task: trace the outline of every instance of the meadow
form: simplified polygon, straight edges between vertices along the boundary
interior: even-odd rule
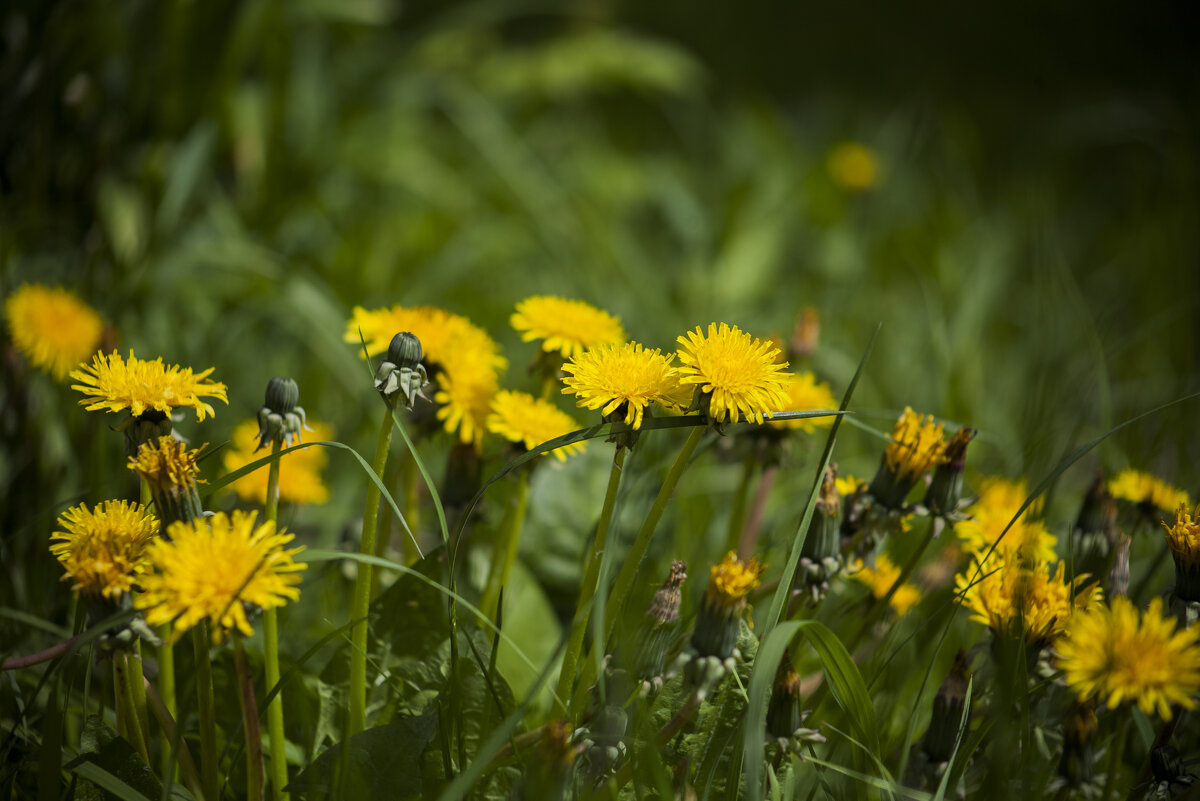
[[[985,101],[746,89],[700,43],[673,39],[621,3],[538,10],[495,2],[428,7],[356,2],[18,6],[4,12],[7,122],[0,129],[0,290],[4,301],[0,409],[0,797],[16,799],[454,799],[1173,798],[1196,792],[1200,746],[1199,272],[1196,119],[1175,85],[1053,88],[1018,111]]]

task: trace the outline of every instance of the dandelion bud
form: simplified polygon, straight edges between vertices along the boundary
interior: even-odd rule
[[[968,681],[968,662],[965,652],[959,650],[956,654],[950,672],[943,681],[934,700],[933,709],[930,725],[923,740],[923,750],[932,763],[946,762],[952,754],[961,723]]]
[[[149,409],[140,415],[129,418],[114,428],[124,434],[127,457],[134,457],[142,445],[146,443],[156,441],[159,437],[172,435],[173,429],[173,423],[171,419],[166,413],[153,409]]]
[[[634,672],[640,679],[652,681],[662,676],[670,647],[674,639],[681,603],[681,588],[687,576],[685,562],[676,559],[672,565],[668,579],[656,593],[649,606],[637,640],[637,655],[634,662]]]
[[[951,439],[944,449],[943,455],[944,461],[935,468],[933,478],[924,500],[924,505],[935,515],[946,515],[955,511],[961,498],[963,475],[967,447],[976,434],[975,429],[963,426]]]
[[[800,726],[803,720],[803,713],[801,707],[801,678],[793,669],[789,656],[785,653],[779,665],[773,685],[766,720],[767,730],[772,736],[783,739],[789,739]]]
[[[305,410],[298,405],[299,397],[298,385],[292,378],[274,377],[269,381],[265,396],[264,405],[258,410],[257,417],[260,429],[257,436],[259,441],[255,451],[275,443],[290,447],[294,438],[300,441],[302,430],[308,430]]]
[[[748,606],[746,596],[759,585],[759,577],[766,567],[753,558],[743,563],[731,551],[720,564],[712,566],[710,570],[710,581],[706,590],[691,640],[692,645],[701,657],[713,656],[723,660],[732,656],[737,642],[740,618]]]
[[[1178,750],[1170,744],[1164,744],[1153,749],[1150,756],[1151,767],[1155,785],[1182,785],[1187,786],[1196,785],[1197,777],[1185,770],[1185,765]]]
[[[909,492],[927,471],[947,462],[946,444],[943,438],[943,425],[935,422],[932,416],[917,415],[911,408],[907,408],[894,426],[891,442],[887,445],[882,462],[869,490],[875,501],[887,509],[894,510],[902,508]]]
[[[410,409],[414,406],[417,397],[426,399],[421,389],[428,383],[428,375],[425,367],[420,363],[423,353],[419,339],[410,332],[402,332],[395,335],[389,345],[387,358],[377,367],[374,386],[391,406],[402,396],[406,407]]]
[[[1167,531],[1167,543],[1175,563],[1176,580],[1174,594],[1176,598],[1186,603],[1200,602],[1200,504],[1191,515],[1186,506],[1182,503],[1177,507],[1174,525],[1170,526],[1163,524]]]
[[[1103,473],[1098,471],[1084,498],[1075,523],[1075,528],[1078,544],[1078,571],[1101,576],[1106,570],[1118,541],[1117,518],[1118,509],[1116,500],[1109,491]]]
[[[1098,727],[1094,701],[1075,700],[1070,704],[1064,724],[1063,752],[1058,767],[1058,775],[1071,787],[1079,787],[1090,782],[1094,774],[1094,752],[1093,743]]]
[[[841,519],[842,498],[836,487],[836,465],[828,465],[807,534],[803,544],[794,589],[808,591],[814,601],[820,598],[828,588],[830,580],[840,572],[842,565],[840,553]]]

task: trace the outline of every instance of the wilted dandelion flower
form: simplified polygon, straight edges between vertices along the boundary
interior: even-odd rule
[[[25,284],[8,296],[4,304],[5,318],[15,346],[36,367],[50,373],[57,380],[65,380],[69,372],[98,348],[103,330],[103,323],[97,312],[72,293],[62,288],[52,288],[35,284]]]
[[[1110,494],[1119,499],[1165,511],[1173,511],[1180,505],[1190,505],[1190,500],[1186,492],[1165,482],[1152,474],[1131,469],[1125,469],[1109,481],[1108,488]]]
[[[280,500],[303,504],[323,504],[329,500],[329,488],[322,482],[321,472],[329,460],[324,447],[288,448],[281,450],[278,491]],[[260,458],[263,454],[255,452],[259,441],[257,420],[248,420],[239,424],[233,432],[231,449],[225,452],[223,462],[226,472],[232,472]],[[262,503],[266,496],[269,469],[267,464],[234,482],[228,486],[243,500]],[[310,439],[316,441],[331,440],[333,435],[328,425],[310,420]]]
[[[1166,540],[1173,557],[1176,569],[1176,585],[1174,591],[1177,597],[1189,602],[1200,601],[1200,506],[1190,515],[1185,505],[1181,504],[1177,509],[1174,525],[1170,526],[1163,524],[1167,531]]]
[[[487,419],[488,430],[531,450],[550,440],[576,430],[577,426],[574,420],[550,403],[522,392],[499,391],[493,399],[491,413]],[[560,461],[565,461],[567,455],[582,451],[586,443],[581,441],[555,449],[552,453]]]
[[[226,385],[208,380],[214,367],[195,374],[190,368],[164,364],[161,357],[153,361],[139,360],[131,350],[128,362],[118,353],[108,354],[96,353],[91,365],[83,364],[69,375],[80,383],[71,386],[88,397],[78,402],[90,411],[101,410],[115,413],[127,409],[134,418],[150,410],[158,411],[168,416],[173,408],[194,408],[199,422],[214,414],[214,408],[201,398],[212,397],[227,403]]]
[[[1033,503],[1011,526],[1000,540],[1001,535],[1028,496],[1025,480],[1015,481],[994,477],[982,481],[978,499],[966,509],[970,517],[957,523],[953,529],[966,549],[980,559],[998,542],[993,555],[1005,562],[1022,561],[1029,563],[1050,562],[1055,560],[1056,538],[1040,520],[1031,519],[1030,515],[1040,509],[1040,502]]]
[[[222,512],[211,517],[173,523],[168,530],[168,538],[154,541],[148,548],[148,557],[154,568],[141,581],[144,592],[136,599],[136,607],[145,610],[146,621],[153,625],[173,623],[172,641],[205,619],[210,622],[214,641],[220,641],[226,633],[236,630],[246,636],[254,634],[246,615],[246,604],[265,609],[280,607],[299,597],[300,572],[307,566],[292,559],[304,548],[285,550],[284,546],[294,539],[292,534],[276,530],[273,521],[256,525],[256,513],[234,511],[231,517]]]
[[[830,152],[827,159],[827,168],[834,181],[845,189],[856,191],[863,191],[874,187],[880,179],[880,167],[877,157],[871,149],[859,142],[843,142],[836,145]]]
[[[780,350],[769,341],[758,339],[732,325],[710,323],[706,333],[699,327],[677,338],[680,348],[677,352],[681,365],[679,372],[681,385],[695,385],[700,394],[699,408],[709,419],[718,424],[750,419],[759,424],[775,412],[785,410],[788,401],[787,386],[791,378],[785,371],[788,363],[778,361]]]
[[[1162,598],[1155,598],[1139,621],[1138,611],[1126,597],[1120,596],[1113,599],[1111,608],[1102,604],[1073,616],[1065,634],[1056,645],[1059,666],[1063,669],[1066,683],[1083,699],[1094,698],[1113,708],[1124,702],[1134,702],[1147,715],[1157,713],[1161,719],[1170,720],[1172,716],[1171,703],[1189,709],[1196,708],[1195,694],[1200,686],[1200,629],[1193,628],[1176,631],[1176,619],[1162,616]]]
[[[786,387],[787,399],[784,407],[789,411],[835,410],[839,406],[828,384],[824,382],[818,383],[813,373],[805,371],[794,375]],[[778,421],[770,421],[770,425],[782,428],[799,429],[807,433],[815,431],[819,427],[826,428],[831,427],[835,418],[831,416],[793,419]]]
[[[625,341],[626,336],[619,320],[608,313],[582,301],[566,299],[552,296],[533,296],[521,301],[510,319],[513,328],[520,333],[524,342],[542,340],[542,351],[560,353],[564,359],[577,357],[586,350],[605,345],[618,345]]]
[[[677,371],[671,364],[675,354],[663,355],[659,349],[647,350],[641,344],[631,342],[617,345],[607,344],[578,354],[563,365],[563,394],[576,394],[579,406],[594,410],[599,408],[606,419],[615,414],[623,416],[623,422],[636,430],[641,427],[646,407],[653,402],[664,403],[679,386]]]
[[[877,599],[885,596],[900,575],[900,568],[892,562],[886,554],[879,554],[873,567],[864,565],[860,561],[856,571],[849,574],[854,579],[866,585]],[[899,616],[903,616],[909,609],[920,601],[921,597],[919,589],[911,583],[905,582],[899,586],[888,603]]]
[[[72,589],[84,594],[115,600],[130,590],[146,567],[145,549],[159,531],[159,520],[141,505],[122,501],[104,501],[91,510],[84,504],[70,508],[57,519],[59,529],[52,534],[51,552],[63,565],[65,572],[63,580],[73,580]]]
[[[1102,594],[1098,584],[1086,583],[1088,576],[1076,576],[1069,584],[1065,578],[1065,562],[1059,562],[1052,575],[1048,563],[1029,564],[992,562],[984,572],[978,574],[974,561],[966,572],[956,576],[957,600],[976,614],[971,618],[989,627],[999,637],[1023,635],[1028,643],[1037,648],[1046,645],[1064,629],[1073,612],[1086,609],[1101,601]]]

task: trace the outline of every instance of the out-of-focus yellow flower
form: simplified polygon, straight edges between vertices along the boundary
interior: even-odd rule
[[[213,516],[170,525],[167,539],[156,540],[148,546],[148,557],[153,568],[141,581],[144,590],[135,603],[151,626],[172,623],[172,642],[203,620],[210,621],[214,642],[235,630],[246,636],[254,634],[246,614],[246,604],[265,609],[280,607],[299,597],[300,574],[307,566],[293,559],[304,548],[284,549],[294,535],[277,530],[273,521],[256,525],[256,513],[236,511],[230,517],[221,511]]]
[[[874,152],[866,146],[857,142],[843,142],[834,146],[828,155],[827,166],[830,175],[837,184],[846,189],[853,191],[863,191],[873,188],[880,181],[881,171],[879,161]]]
[[[137,578],[146,568],[145,548],[159,531],[159,520],[141,505],[122,501],[104,501],[91,510],[83,504],[70,508],[58,518],[59,529],[53,533],[50,551],[63,565],[65,572],[62,580],[73,580],[72,589],[81,593],[113,600],[130,591]]]
[[[886,554],[881,554],[876,558],[875,567],[865,566],[860,560],[854,571],[849,574],[854,579],[866,585],[877,599],[885,596],[900,575],[900,568],[892,562]],[[894,609],[898,616],[903,616],[909,609],[920,601],[921,597],[919,589],[908,581],[899,586],[889,601],[890,606]]]
[[[788,363],[779,361],[780,350],[768,340],[761,340],[725,323],[710,323],[706,333],[700,327],[676,338],[680,346],[678,351],[680,384],[693,385],[701,392],[701,412],[718,425],[726,422],[751,421],[761,424],[775,412],[786,410],[788,401],[787,386],[791,378],[785,371]]]
[[[354,344],[360,343],[359,335],[360,329],[370,357],[386,353],[393,337],[398,333],[407,331],[418,337],[423,351],[423,361],[445,369],[456,363],[460,357],[472,362],[479,361],[489,366],[494,372],[506,369],[507,361],[501,354],[498,346],[487,333],[464,317],[436,307],[407,307],[396,305],[390,308],[368,310],[362,307],[354,307],[343,341]]]
[[[608,313],[582,301],[550,296],[532,296],[518,303],[511,320],[512,327],[520,333],[524,342],[542,340],[543,351],[560,353],[564,359],[577,357],[585,351],[603,345],[619,345],[625,341],[626,336],[619,320]]]
[[[835,410],[839,406],[827,383],[823,382],[818,383],[813,373],[807,371],[793,375],[786,387],[787,399],[785,410],[793,411]],[[819,427],[826,428],[831,427],[835,418],[831,415],[826,417],[804,418],[779,421],[772,420],[769,424],[780,428],[799,429],[809,434]]]
[[[446,431],[457,436],[460,442],[481,448],[483,436],[492,401],[499,389],[499,379],[495,367],[480,353],[460,352],[443,370],[437,373],[437,391],[433,398],[438,405],[437,418],[443,421]]]
[[[1113,599],[1111,608],[1101,604],[1072,616],[1065,635],[1056,644],[1059,665],[1064,671],[1066,682],[1081,699],[1098,699],[1113,709],[1126,701],[1134,703],[1147,715],[1156,714],[1164,720],[1172,718],[1171,703],[1189,709],[1196,708],[1195,695],[1200,685],[1200,628],[1176,630],[1176,619],[1162,616],[1162,598],[1155,598],[1139,621],[1138,611],[1126,597],[1119,596]]]
[[[201,398],[212,397],[227,403],[226,385],[208,380],[215,367],[194,374],[191,368],[163,364],[161,357],[153,361],[139,360],[131,350],[127,361],[118,353],[96,353],[91,365],[82,364],[69,375],[81,383],[70,386],[88,396],[78,402],[90,411],[99,410],[118,412],[128,409],[135,418],[151,409],[169,416],[173,408],[193,408],[200,422],[215,413],[213,407]]]
[[[892,438],[885,451],[885,466],[895,475],[906,478],[918,477],[945,461],[945,441],[943,437],[943,424],[936,423],[932,415],[922,416],[907,407],[894,427]]]
[[[679,386],[677,371],[671,364],[675,354],[663,355],[658,349],[648,350],[638,343],[631,342],[618,345],[602,345],[573,357],[563,365],[563,394],[575,394],[578,398],[578,406],[601,410],[602,415],[622,414],[624,423],[636,429],[641,427],[645,409],[652,402],[666,404]]]
[[[278,490],[280,500],[302,504],[323,504],[329,500],[329,490],[322,481],[321,472],[329,461],[324,447],[289,447],[281,450]],[[263,457],[264,453],[255,451],[259,443],[259,424],[255,419],[239,423],[233,432],[232,447],[225,452],[223,461],[226,472],[232,472]],[[242,499],[263,504],[266,497],[269,466],[265,465],[228,485]],[[320,422],[308,420],[310,441],[332,441],[333,433],[329,426]]]
[[[1139,504],[1144,504],[1163,511],[1173,511],[1181,505],[1190,506],[1190,500],[1186,492],[1165,482],[1152,474],[1131,469],[1125,469],[1108,483],[1108,492],[1116,498]]]
[[[493,399],[491,413],[487,419],[488,430],[499,435],[512,442],[522,444],[527,450],[531,450],[548,441],[578,429],[576,422],[550,403],[522,392],[499,391]],[[587,442],[580,441],[556,449],[551,453],[560,461],[565,461],[567,455],[582,451]]]
[[[1049,643],[1062,632],[1073,612],[1089,608],[1101,602],[1102,592],[1097,584],[1086,584],[1087,576],[1077,576],[1069,584],[1065,579],[1065,562],[1059,562],[1052,575],[1048,563],[1025,564],[992,562],[984,572],[977,571],[977,563],[972,562],[965,572],[956,576],[957,600],[975,613],[972,619],[985,624],[999,637],[1023,635],[1030,645],[1039,648]]]
[[[72,293],[62,288],[52,288],[36,284],[24,284],[5,299],[4,308],[7,324],[15,346],[36,367],[49,373],[59,381],[66,379],[71,369],[77,366],[99,347],[104,325],[98,313]]]
[[[956,523],[954,530],[968,552],[981,560],[999,538],[993,555],[1002,561],[1034,563],[1055,561],[1056,538],[1041,521],[1029,516],[1040,509],[1040,501],[1031,505],[1000,539],[1001,535],[1028,496],[1025,480],[1015,482],[994,476],[982,482],[979,497],[967,510],[971,518]]]

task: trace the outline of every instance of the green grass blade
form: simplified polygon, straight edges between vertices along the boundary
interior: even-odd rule
[[[969,722],[973,684],[973,677],[968,680],[964,701],[964,706],[955,743],[948,761],[948,765],[943,775],[933,801],[943,801],[947,790],[954,763],[963,740],[963,737]]]

